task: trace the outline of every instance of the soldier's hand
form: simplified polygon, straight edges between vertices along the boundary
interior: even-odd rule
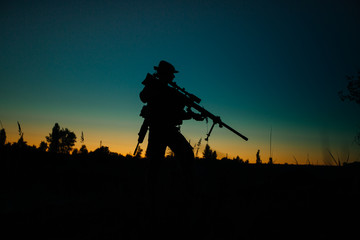
[[[202,114],[194,113],[189,106],[186,110],[187,114],[191,117],[189,118],[192,118],[197,121],[203,121],[205,118]]]
[[[206,118],[200,114],[194,113],[193,112],[193,117],[192,115],[193,119],[195,119],[197,121],[202,121]]]

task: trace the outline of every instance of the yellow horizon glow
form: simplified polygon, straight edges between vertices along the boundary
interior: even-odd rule
[[[110,151],[126,156],[128,154],[132,155],[137,143],[137,134],[136,132],[129,134],[121,134],[121,137],[108,135],[101,138],[99,138],[96,131],[92,134],[87,134],[84,143],[80,142],[80,134],[77,134],[77,141],[75,144],[74,148],[80,149],[81,145],[85,145],[90,152],[100,147],[100,140],[103,147],[104,146],[109,147]],[[260,149],[260,156],[263,163],[267,163],[270,156],[269,149],[259,147],[255,144],[250,144],[246,142],[239,141],[235,143],[233,142],[220,142],[212,139],[209,144],[212,149],[213,150],[217,151],[218,159],[225,157],[232,159],[238,156],[244,160],[249,160],[250,163],[255,163],[257,150]],[[277,146],[273,151],[272,157],[275,164],[282,164],[286,163],[291,164],[296,164],[294,157],[297,159],[298,164],[307,164],[309,160],[312,165],[323,165],[323,152],[314,150],[301,152],[297,151],[291,152],[280,151],[278,150],[280,146]],[[50,133],[44,134],[41,132],[31,135],[24,133],[24,139],[28,145],[38,147],[42,141],[46,141],[45,137]],[[7,142],[13,143],[18,141],[18,134],[13,132],[7,132]],[[203,140],[197,156],[202,157],[202,153],[206,144],[208,144]],[[147,136],[144,141],[140,146],[144,150],[143,154],[144,154],[147,146]],[[196,143],[193,139],[190,145],[194,145]],[[34,131],[29,131],[30,133]]]
[[[61,127],[68,127],[70,131],[74,131],[77,137],[77,141],[74,148],[80,149],[81,145],[85,145],[90,152],[100,147],[100,141],[102,141],[102,146],[107,146],[111,152],[115,152],[125,156],[128,154],[132,155],[137,143],[138,133],[142,120],[139,117],[136,121],[128,122],[103,121],[99,127],[94,124],[78,124],[70,122],[59,123]],[[273,162],[280,164],[288,163],[289,164],[303,164],[324,165],[324,157],[330,158],[329,154],[321,143],[320,138],[317,133],[313,133],[313,135],[297,136],[294,131],[290,132],[285,130],[282,132],[278,131],[273,134],[272,154]],[[249,160],[250,163],[255,163],[257,150],[260,150],[261,159],[263,163],[268,163],[270,155],[269,133],[262,129],[244,132],[245,136],[249,137],[249,141],[243,140],[226,129],[215,127],[209,141],[210,147],[217,152],[218,159],[225,157],[232,159],[238,156],[244,160]],[[45,137],[49,135],[54,124],[52,123],[34,123],[20,123],[24,133],[24,139],[30,146],[34,145],[38,147],[41,141],[46,141]],[[184,123],[182,133],[186,139],[190,141],[193,147],[202,137],[202,141],[198,156],[202,158],[202,153],[206,143],[203,138],[206,136],[206,125],[202,123],[191,122],[190,124]],[[5,127],[7,138],[7,142],[13,143],[18,141],[19,137],[16,124],[12,124],[10,128],[8,122]],[[346,149],[341,146],[342,145],[329,145],[329,150],[343,161],[346,159],[347,155]],[[358,146],[348,147],[350,155],[350,162],[355,161],[359,161],[360,151]],[[148,140],[146,135],[145,141],[140,146],[145,152]],[[85,140],[83,144],[80,141],[81,129],[84,133]],[[244,129],[252,129],[248,126],[244,126]],[[75,131],[72,129],[80,129]]]

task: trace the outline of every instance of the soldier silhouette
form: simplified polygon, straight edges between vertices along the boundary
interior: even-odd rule
[[[157,71],[153,74],[148,74],[145,80],[142,82],[145,86],[140,94],[140,98],[143,103],[148,103],[142,110],[141,115],[148,121],[149,129],[149,133],[148,144],[146,152],[146,156],[150,159],[150,164],[149,179],[152,183],[156,183],[161,162],[165,155],[166,147],[169,147],[174,153],[176,158],[180,163],[183,175],[188,183],[192,181],[192,167],[194,159],[193,149],[180,131],[180,126],[184,120],[194,119],[199,121],[205,119],[199,114],[192,112],[189,108],[185,110],[186,102],[183,96],[175,89],[169,86],[169,82],[173,81],[177,72],[173,65],[165,61],[160,61],[159,65],[153,68]]]

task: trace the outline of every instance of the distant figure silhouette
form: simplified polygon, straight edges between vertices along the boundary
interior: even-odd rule
[[[145,86],[140,94],[140,98],[143,103],[148,103],[142,110],[141,115],[148,121],[149,129],[149,133],[148,144],[146,152],[146,156],[150,159],[150,181],[156,181],[161,161],[164,157],[167,145],[173,151],[177,160],[180,161],[183,173],[187,181],[191,180],[191,171],[194,158],[193,150],[191,146],[185,138],[180,132],[180,126],[184,120],[188,120],[192,118],[199,121],[204,119],[201,115],[193,112],[189,109],[185,110],[186,102],[183,96],[175,89],[168,85],[175,77],[174,73],[179,73],[175,69],[173,65],[165,61],[160,61],[159,65],[153,68],[157,71],[153,74],[148,74],[146,78],[143,82]]]

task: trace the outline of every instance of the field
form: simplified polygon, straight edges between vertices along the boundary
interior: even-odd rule
[[[156,195],[150,190],[147,180],[148,160],[113,156],[80,156],[58,155],[37,152],[3,151],[0,156],[1,168],[1,200],[0,211],[4,230],[14,237],[43,237],[49,239],[146,239],[153,236],[165,239],[183,239],[187,238],[202,239],[317,239],[335,238],[349,239],[359,235],[360,165],[350,164],[341,167],[286,165],[266,165],[244,164],[235,161],[197,160],[194,167],[194,192],[190,195],[182,184],[176,161],[165,160],[161,170],[161,182]]]

